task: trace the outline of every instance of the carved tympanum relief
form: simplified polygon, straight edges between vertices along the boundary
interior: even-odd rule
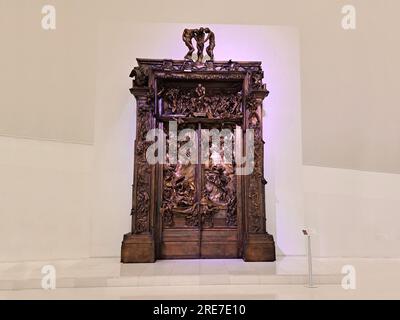
[[[224,119],[228,120],[232,118],[239,118],[243,115],[241,109],[242,103],[242,92],[232,93],[221,92],[208,94],[206,88],[200,83],[194,88],[169,88],[160,92],[160,93],[164,100],[164,113],[168,115],[182,115],[188,117],[205,117],[209,119]]]

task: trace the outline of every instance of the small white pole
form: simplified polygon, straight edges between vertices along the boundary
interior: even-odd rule
[[[311,239],[310,235],[307,236],[308,248],[308,262],[309,280],[309,287],[312,288],[313,286],[312,266],[312,261],[311,244]]]
[[[308,261],[308,283],[307,287],[310,288],[316,288],[313,283],[313,279],[312,262],[311,240],[311,236],[307,230],[303,230],[303,233],[306,237],[307,235],[307,245],[308,251],[307,249]]]

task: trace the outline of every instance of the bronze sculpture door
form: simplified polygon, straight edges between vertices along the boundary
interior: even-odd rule
[[[153,262],[161,258],[242,258],[246,261],[275,261],[275,246],[273,237],[266,231],[264,161],[264,144],[262,128],[263,101],[268,94],[261,63],[256,61],[215,61],[155,59],[138,59],[138,66],[131,71],[133,82],[131,92],[136,98],[136,131],[131,219],[131,231],[124,235],[121,250],[121,261],[125,263]],[[153,129],[165,128],[171,121],[180,126],[192,126],[199,135],[203,130],[233,126],[241,126],[241,133],[236,136],[241,140],[242,151],[237,154],[236,165],[242,175],[232,175],[232,167],[226,163],[206,162],[189,165],[175,162],[150,163],[145,155],[154,141],[146,135]],[[210,51],[215,46],[215,39],[209,31]],[[184,43],[190,43],[190,32],[198,33],[201,29],[189,31]],[[247,138],[253,134],[254,143],[247,144]],[[255,157],[247,159],[248,151]],[[199,35],[200,45],[205,44]]]
[[[160,228],[158,252],[158,257],[165,259],[216,258],[236,258],[241,256],[239,220],[241,220],[238,214],[241,212],[237,195],[241,181],[234,173],[234,161],[224,161],[224,143],[233,142],[233,134],[225,141],[222,137],[219,145],[213,145],[210,140],[208,147],[204,149],[202,142],[205,135],[209,133],[211,129],[228,129],[232,131],[235,126],[227,126],[204,124],[200,123],[179,125],[179,130],[186,129],[192,129],[196,131],[197,151],[197,159],[208,159],[192,164],[185,164],[178,162],[174,164],[164,164],[159,166],[159,181],[162,192],[160,196],[159,217],[158,221]],[[169,127],[166,122],[164,128]]]

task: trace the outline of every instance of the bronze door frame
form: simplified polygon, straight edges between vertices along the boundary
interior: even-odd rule
[[[254,129],[254,149],[255,155],[253,172],[247,176],[237,176],[237,228],[238,238],[229,239],[238,243],[237,256],[241,256],[245,261],[275,261],[275,245],[273,237],[266,231],[265,200],[265,184],[263,160],[264,146],[262,135],[262,122],[263,102],[269,93],[263,80],[264,74],[261,61],[208,61],[204,65],[187,60],[153,59],[137,59],[138,65],[131,71],[132,85],[130,91],[136,99],[136,132],[134,156],[134,170],[131,213],[132,219],[131,231],[124,235],[121,248],[121,262],[129,263],[155,262],[160,255],[160,240],[161,234],[160,215],[161,195],[163,175],[158,165],[151,165],[146,161],[145,150],[150,143],[146,138],[146,133],[151,129],[159,127],[161,122],[167,119],[169,115],[183,119],[188,122],[221,123],[232,123],[241,124],[243,131],[243,139],[247,129]],[[239,112],[238,104],[230,109],[223,101],[219,109],[214,109],[203,118],[204,110],[201,106],[202,100],[196,97],[205,97],[206,93],[200,89],[188,94],[195,98],[186,105],[186,93],[195,82],[202,87],[206,86],[209,97],[213,98],[219,89],[232,95],[242,89],[242,112]],[[163,90],[178,88],[177,98],[181,97],[182,104],[163,115],[160,111],[159,97],[166,97],[169,101],[175,99],[174,92],[169,92],[169,96],[163,95]],[[216,218],[220,220],[216,226],[223,227],[222,214]],[[201,211],[210,216],[210,211],[203,207]],[[245,138],[241,144],[245,150]],[[218,237],[214,237],[211,241],[218,241]],[[218,97],[214,102],[220,103]],[[232,226],[228,222],[226,226]],[[183,92],[184,96],[178,92]]]

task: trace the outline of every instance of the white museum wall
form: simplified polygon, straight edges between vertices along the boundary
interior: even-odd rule
[[[369,172],[343,169],[309,166],[304,166],[304,208],[306,225],[315,230],[316,233],[313,237],[313,253],[317,256],[369,257],[400,257],[400,175],[396,174]]]
[[[90,221],[92,210],[92,156],[92,146],[57,142],[14,138],[0,137],[0,261],[44,260],[49,259],[82,258],[90,256]]]
[[[95,84],[93,77],[96,71],[94,56],[96,25],[90,5],[82,5],[82,1],[55,0],[48,3],[42,0],[1,0],[0,5],[0,32],[1,36],[0,85],[3,90],[0,96],[0,134],[10,136],[92,144],[94,128],[93,124],[94,116]],[[57,27],[55,31],[44,31],[41,26],[41,7],[46,4],[56,5]]]

